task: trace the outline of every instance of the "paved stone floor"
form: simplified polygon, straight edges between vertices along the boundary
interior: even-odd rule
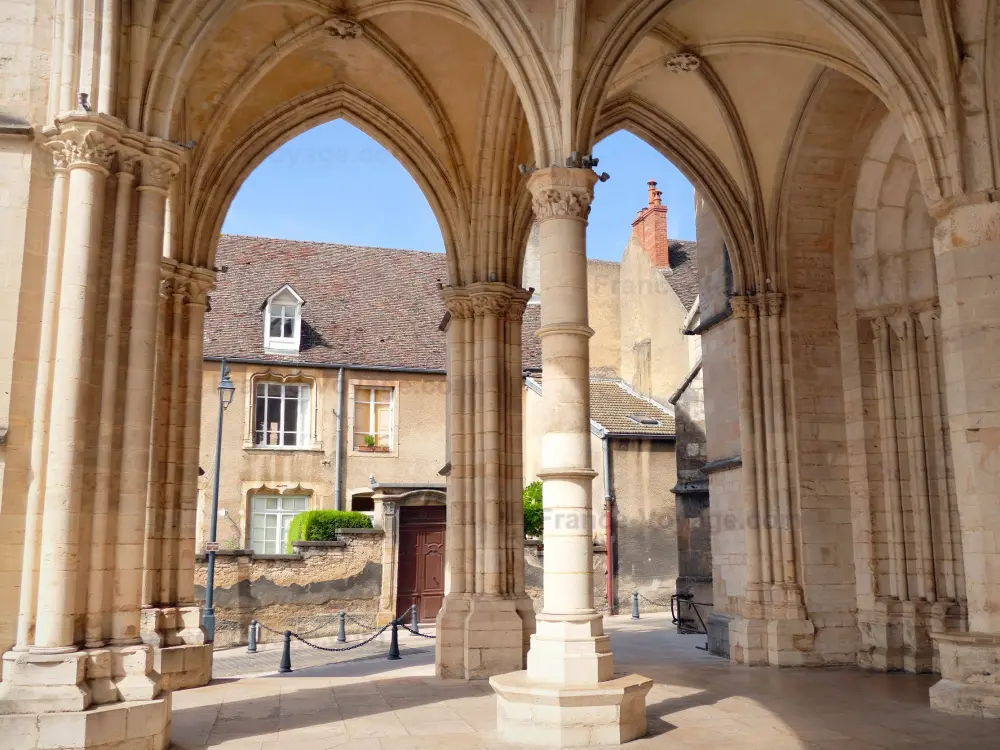
[[[852,669],[782,670],[738,667],[694,648],[704,644],[704,636],[681,636],[665,631],[670,622],[663,616],[644,617],[638,623],[623,617],[608,620],[619,669],[640,672],[656,679],[648,700],[649,736],[627,746],[636,749],[669,749],[865,750],[891,748],[950,750],[1000,748],[1000,722],[953,717],[932,712],[927,705],[927,690],[936,677],[869,673]],[[217,681],[204,688],[174,693],[173,745],[180,750],[223,748],[230,750],[327,750],[372,750],[506,747],[495,734],[495,699],[486,682],[439,681],[433,678],[433,653],[423,652],[397,662],[378,659],[304,669],[289,676]]]

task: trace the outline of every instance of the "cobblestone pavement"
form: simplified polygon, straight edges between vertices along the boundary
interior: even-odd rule
[[[217,651],[213,654],[213,679],[270,676],[278,673],[282,649],[281,642],[262,644],[256,653],[248,653],[245,646]],[[291,660],[293,673],[303,669],[387,657],[390,643],[390,635],[387,630],[373,642],[346,651],[328,652],[314,649],[293,639],[291,650]],[[419,637],[401,630],[397,639],[403,661],[415,654],[433,653],[434,643],[433,639]],[[335,637],[309,638],[310,642],[329,648],[342,648],[361,643],[369,636],[350,634],[347,643],[338,643]],[[433,628],[421,629],[424,634],[434,634]]]
[[[777,669],[740,667],[699,650],[706,638],[670,632],[669,615],[651,614],[633,622],[627,615],[607,619],[618,670],[639,672],[655,679],[647,701],[648,736],[627,746],[638,750],[871,750],[879,748],[917,750],[982,750],[998,748],[996,721],[944,715],[929,709],[927,691],[937,676],[866,672],[856,669]],[[205,687],[173,692],[172,738],[174,750],[332,750],[427,750],[509,748],[496,734],[496,698],[486,681],[436,680],[433,653],[425,649],[391,662],[381,658],[315,667],[285,676],[217,681]]]

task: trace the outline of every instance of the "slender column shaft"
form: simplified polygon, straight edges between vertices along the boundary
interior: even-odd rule
[[[115,109],[115,94],[118,69],[118,52],[120,35],[120,3],[105,1],[102,8],[101,39],[100,62],[97,100],[95,110],[104,113],[113,114]]]
[[[797,582],[789,484],[784,382],[781,337],[782,296],[775,294],[767,296],[766,303],[769,307],[768,328],[771,356],[773,362],[772,373],[775,449],[777,481],[778,516],[780,536],[782,571],[782,579],[787,585]]]
[[[932,602],[937,600],[934,567],[931,520],[928,493],[926,457],[923,435],[923,413],[921,402],[916,338],[913,319],[908,312],[899,321],[899,329],[903,359],[904,404],[906,409],[907,443],[909,462],[911,495],[914,503],[914,516],[917,539],[917,565],[919,585],[918,590],[920,596]]]
[[[185,299],[185,285],[175,284],[171,301],[172,310],[169,353],[169,375],[170,379],[166,457],[163,493],[164,517],[160,565],[159,604],[176,604],[177,548],[179,518],[180,456],[179,434],[183,428],[184,405],[181,401],[182,393],[182,361],[185,345],[182,328]]]
[[[80,0],[63,0],[63,32],[64,44],[61,62],[62,66],[60,76],[61,89],[59,100],[59,112],[67,112],[76,108],[77,104],[80,52]]]
[[[113,153],[113,145],[101,134],[92,132],[66,146],[70,150],[66,234],[60,285],[59,306],[51,387],[51,407],[42,526],[41,562],[38,580],[39,595],[33,652],[74,651],[77,585],[82,574],[78,538],[82,500],[80,451],[87,441],[87,395],[92,354],[90,350],[92,322],[87,316],[94,290],[87,286],[99,258],[103,218],[105,183]]]
[[[954,546],[951,511],[952,494],[948,476],[944,423],[945,417],[943,407],[938,359],[939,347],[937,332],[938,312],[933,310],[920,313],[919,320],[925,341],[925,355],[932,429],[930,440],[935,461],[935,487],[938,498],[938,516],[940,520],[940,546],[942,554],[941,561],[945,587],[945,597],[953,600],[957,598],[955,563],[957,555]]]
[[[508,311],[508,347],[510,359],[509,370],[509,387],[510,439],[511,511],[509,524],[510,534],[510,566],[512,574],[510,578],[510,593],[520,595],[524,593],[524,522],[521,487],[523,476],[523,396],[521,331],[526,299],[515,300]]]
[[[37,374],[33,408],[31,453],[30,458],[32,471],[25,508],[25,534],[22,558],[20,597],[15,650],[23,651],[30,647],[33,636],[38,589],[38,580],[42,503],[45,490],[45,475],[48,456],[48,423],[51,401],[51,377],[57,320],[66,221],[68,180],[65,151],[58,150],[53,155],[55,169],[45,275]]]
[[[102,375],[95,496],[91,536],[91,560],[88,589],[88,602],[85,628],[86,646],[95,648],[104,645],[107,610],[107,584],[110,573],[108,562],[109,530],[112,496],[112,466],[116,425],[121,324],[124,293],[124,276],[128,247],[128,233],[131,215],[135,159],[122,159],[117,177],[115,220],[109,283],[108,310],[104,334],[105,339],[104,364]]]
[[[473,426],[475,437],[475,447],[473,459],[473,471],[475,518],[474,527],[475,549],[475,593],[485,593],[486,524],[484,448],[484,395],[480,387],[483,375],[484,355],[483,327],[484,321],[481,313],[477,313],[472,321],[473,331],[472,393],[474,405],[473,414]]]
[[[505,311],[506,301],[504,297],[486,292],[475,292],[472,298],[475,311],[478,337],[476,343],[480,373],[478,385],[477,431],[483,445],[477,456],[477,482],[481,485],[482,493],[477,495],[477,507],[483,509],[477,525],[477,543],[482,539],[482,582],[479,591],[492,596],[500,595],[500,534],[501,530],[500,491],[501,454],[500,449],[500,366],[499,315]]]
[[[468,315],[462,322],[465,364],[463,370],[464,379],[463,396],[463,472],[465,507],[465,557],[466,593],[476,593],[476,568],[477,560],[475,527],[478,521],[475,499],[476,488],[475,477],[475,460],[478,437],[475,431],[475,420],[474,416],[475,404],[475,353],[473,344],[474,326],[470,304]]]
[[[541,344],[544,379],[543,394],[544,428],[540,476],[543,480],[545,552],[543,574],[545,615],[593,614],[592,555],[592,480],[596,474],[591,467],[589,418],[589,339],[593,333],[588,324],[586,229],[594,175],[588,170],[564,170],[569,177],[589,179],[589,187],[563,188],[541,193],[533,189],[535,210],[539,223],[542,309]]]
[[[884,317],[877,317],[872,320],[872,328],[875,339],[876,370],[879,392],[879,416],[882,456],[883,493],[886,504],[887,525],[890,556],[890,585],[891,595],[905,601],[909,599],[902,506],[896,425],[895,394],[892,366],[890,330]]]
[[[173,174],[168,164],[157,161],[144,161],[142,169],[142,184],[139,189],[139,221],[134,279],[132,314],[126,384],[121,485],[116,534],[116,587],[112,625],[112,642],[121,645],[139,643],[143,559],[149,470],[150,443],[153,409],[153,394],[160,273],[165,213],[166,185]]]
[[[775,447],[775,432],[771,341],[769,333],[770,323],[770,314],[766,299],[758,297],[757,301],[761,355],[761,387],[763,414],[763,436],[767,458],[765,464],[766,505],[768,524],[768,542],[771,552],[771,580],[778,583],[783,579],[782,552],[778,522],[777,493],[777,473]]]
[[[165,458],[169,397],[164,395],[168,388],[164,364],[168,357],[170,299],[174,281],[172,273],[166,275],[161,267],[161,278],[159,302],[156,320],[155,347],[151,395],[152,401],[151,418],[152,422],[149,434],[149,459],[147,480],[141,604],[143,609],[151,609],[157,604],[162,574],[161,558],[164,529],[164,507]],[[154,617],[152,621],[147,621],[146,626],[152,625],[155,629],[158,618]]]
[[[758,510],[756,487],[756,458],[754,431],[749,322],[751,314],[751,304],[747,296],[732,297],[732,305],[736,321],[739,421],[741,446],[744,507],[747,555],[747,585],[753,585],[762,583],[762,568],[759,530],[761,526]]]
[[[757,515],[760,523],[759,527],[762,583],[773,583],[772,568],[772,555],[769,530],[770,522],[767,509],[767,486],[765,470],[766,455],[764,445],[764,423],[762,419],[762,387],[760,369],[761,353],[759,331],[759,323],[756,305],[751,305],[748,321],[749,331],[750,377],[752,400],[754,452],[757,459],[754,465],[754,480],[756,484]]]
[[[185,379],[186,413],[184,428],[184,438],[182,484],[180,489],[178,542],[177,549],[177,603],[182,606],[191,606],[195,603],[194,578],[198,484],[198,438],[200,429],[204,318],[206,307],[206,292],[210,283],[206,278],[192,282],[189,286],[186,309],[187,315],[187,352],[185,364],[186,375]]]
[[[466,361],[464,349],[465,314],[468,303],[464,298],[445,297],[451,317],[448,327],[448,394],[451,424],[450,435],[451,443],[450,448],[451,472],[448,478],[448,513],[446,529],[446,557],[449,586],[446,593],[466,593],[466,566],[465,529],[467,522],[465,489],[464,485],[465,467],[464,398],[465,379],[464,372]]]

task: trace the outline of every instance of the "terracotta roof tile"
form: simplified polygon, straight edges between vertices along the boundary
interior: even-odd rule
[[[446,310],[436,284],[449,281],[445,254],[253,237],[224,235],[220,238],[215,266],[229,268],[219,275],[205,327],[205,356],[311,364],[444,370],[446,366],[446,334],[438,329]],[[261,306],[268,297],[286,283],[304,298],[301,347],[299,354],[271,354],[264,351]],[[540,345],[534,334],[540,324],[538,306],[528,306],[523,329],[524,366],[541,366]]]
[[[674,417],[668,409],[640,396],[620,379],[603,378],[592,376],[590,382],[590,418],[610,434],[629,435],[648,435],[652,437],[670,437],[676,435],[676,426]],[[531,374],[530,379],[540,390],[543,379],[541,375]],[[655,419],[659,424],[644,424],[636,420]],[[637,417],[635,421],[629,417]]]

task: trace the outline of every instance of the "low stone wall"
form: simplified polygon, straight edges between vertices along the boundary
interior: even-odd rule
[[[364,623],[375,623],[381,589],[383,532],[379,530],[353,529],[339,531],[339,541],[295,543],[295,555],[255,555],[251,550],[223,550],[216,554],[215,588],[216,623],[215,648],[222,648],[245,644],[250,621],[256,619],[274,630],[291,630],[312,637],[336,636],[338,625],[337,614],[341,609]],[[199,555],[195,573],[196,595],[203,602],[207,573],[207,555]],[[262,634],[262,642],[281,640],[265,630]],[[361,628],[348,622],[348,632],[361,632]]]

